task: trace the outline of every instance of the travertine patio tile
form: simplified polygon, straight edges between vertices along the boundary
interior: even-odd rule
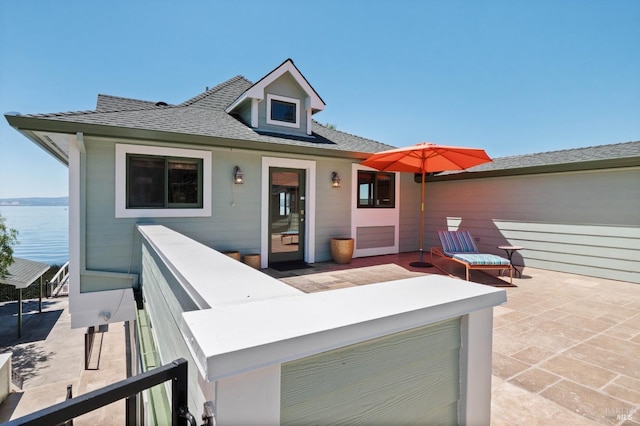
[[[516,425],[527,426],[548,426],[552,424],[578,426],[593,426],[599,424],[569,410],[537,394],[532,393],[515,385],[494,376],[492,380],[492,395],[491,426],[512,426]]]
[[[585,344],[581,344],[565,351],[565,355],[593,364],[606,369],[621,373],[635,379],[640,379],[640,364],[637,357],[630,357],[613,352],[607,351],[591,345]]]
[[[560,376],[535,368],[531,368],[517,375],[509,380],[507,381],[534,393],[538,393],[554,383],[562,379]]]
[[[640,388],[635,389],[635,390],[625,387],[614,384],[610,384],[605,387],[604,390],[606,393],[621,400],[626,401],[633,405],[637,405],[640,409]]]
[[[515,353],[511,355],[512,357],[529,364],[534,365],[539,363],[555,355],[555,352],[550,351],[539,347],[534,345],[532,345],[519,352]]]
[[[525,349],[530,346],[528,343],[517,340],[511,337],[496,333],[494,333],[493,342],[493,351],[505,355],[510,355],[521,351]]]
[[[618,286],[618,288],[599,293],[598,296],[598,301],[604,302],[610,304],[618,306],[622,306],[628,308],[633,308],[630,304],[636,303],[640,303],[640,298],[637,293],[637,290],[634,289],[635,293],[625,292],[621,286]]]
[[[599,319],[602,317],[611,317],[615,323],[622,319],[628,318],[630,314],[628,311],[625,318],[618,318],[618,315],[611,315],[619,309],[626,309],[617,307],[614,305],[593,301],[597,300],[597,296],[594,295],[592,300],[583,299],[579,302],[571,303],[563,305],[563,309],[568,313],[586,317]]]
[[[612,371],[563,355],[559,355],[542,363],[539,367],[561,376],[590,387],[599,388],[603,386],[615,378],[618,374]]]
[[[607,350],[631,357],[640,358],[640,345],[627,340],[623,340],[613,337],[605,335],[599,335],[585,341],[585,343]]]
[[[494,334],[498,334],[512,338],[526,331],[531,330],[532,326],[528,324],[523,324],[522,322],[512,323],[499,327],[494,328]]]
[[[630,404],[597,391],[569,381],[563,380],[551,386],[541,393],[541,395],[577,413],[602,424],[618,424],[618,421],[615,416],[611,417],[612,410],[632,410],[633,406]]]
[[[633,328],[639,331],[640,333],[640,315],[636,315],[636,316],[628,318],[622,322],[622,325],[627,326],[631,328]]]
[[[577,328],[584,329],[594,332],[601,332],[607,329],[612,327],[611,323],[573,314],[570,314],[563,317],[559,322],[566,325]]]
[[[540,330],[532,329],[519,334],[516,338],[517,339],[543,348],[558,353],[577,344],[579,342],[573,339],[548,333]]]
[[[538,324],[537,329],[551,334],[579,341],[587,339],[593,335],[593,333],[587,330],[582,329],[573,327],[563,323],[560,321],[542,321]]]
[[[511,310],[511,312],[502,315],[494,318],[494,327],[496,328],[507,325],[515,323],[531,317],[530,314],[518,311]]]
[[[507,379],[525,370],[530,367],[528,364],[522,362],[508,356],[497,353],[493,353],[493,374],[503,379]]]
[[[636,317],[637,311],[633,309],[620,306],[609,305],[608,310],[605,315],[606,317],[615,319],[617,321],[621,322],[625,325],[640,330],[640,318]]]
[[[558,308],[553,308],[539,313],[539,315],[544,317],[545,319],[550,320],[560,320],[568,315],[570,315],[565,311],[564,311],[562,307],[556,307]]]

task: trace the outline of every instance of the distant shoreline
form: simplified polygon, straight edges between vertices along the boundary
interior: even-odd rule
[[[13,206],[69,206],[69,196],[63,197],[35,197],[13,198],[6,198],[0,199],[0,207]]]

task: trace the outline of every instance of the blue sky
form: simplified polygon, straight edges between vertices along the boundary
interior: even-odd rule
[[[0,112],[41,113],[94,109],[98,93],[172,103],[180,102],[238,74],[254,82],[290,57],[327,104],[316,120],[337,125],[337,129],[401,147],[423,141],[483,148],[493,157],[640,140],[640,0],[606,0],[402,1],[336,1],[124,1],[92,2],[66,1],[0,1]],[[0,122],[0,198],[67,195],[67,168],[10,127],[3,116]]]

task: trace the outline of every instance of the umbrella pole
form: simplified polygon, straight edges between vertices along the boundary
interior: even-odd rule
[[[426,173],[423,169],[422,173],[421,190],[421,202],[420,225],[420,244],[419,248],[420,254],[420,260],[417,262],[411,262],[410,266],[422,268],[426,268],[433,267],[432,263],[424,262],[423,258],[424,252],[423,248],[424,232],[424,218],[425,194],[424,196],[425,178]]]

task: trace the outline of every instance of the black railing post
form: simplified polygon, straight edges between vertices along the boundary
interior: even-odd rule
[[[181,425],[188,421],[195,426],[195,418],[188,412],[187,397],[187,383],[188,365],[187,361],[181,358],[171,363],[90,392],[29,414],[17,419],[6,422],[2,426],[30,426],[53,425],[59,424],[110,404],[119,400],[131,397],[140,392],[167,381],[172,380],[172,424]]]
[[[176,361],[172,362],[176,366],[175,377],[172,381],[172,424],[176,426],[184,424],[184,420],[180,420],[184,410],[186,411],[188,404],[187,398],[188,380],[188,366],[187,362],[179,363]]]

